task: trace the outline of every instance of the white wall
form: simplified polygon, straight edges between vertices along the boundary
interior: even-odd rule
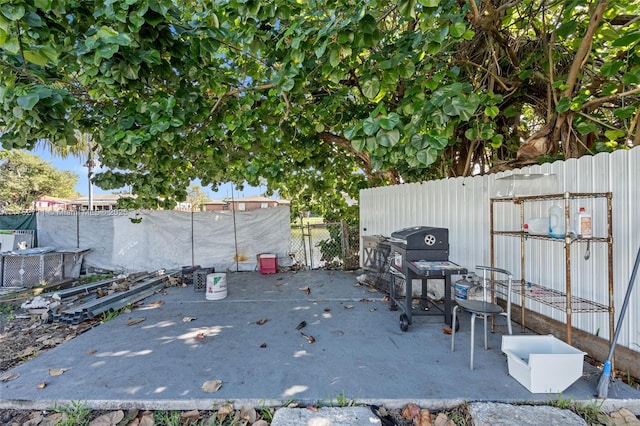
[[[291,266],[289,254],[291,244],[290,215],[288,206],[242,212],[221,211],[216,212],[144,211],[117,210],[100,212],[80,212],[79,217],[74,214],[57,214],[53,212],[39,212],[37,218],[38,245],[63,249],[77,246],[78,235],[81,248],[91,248],[84,258],[84,265],[110,270],[123,271],[151,271],[161,269],[173,269],[194,264],[204,267],[215,267],[217,271],[251,271],[256,269],[258,253],[272,253],[277,255],[279,266]],[[138,224],[130,220],[142,219]]]
[[[630,150],[607,153],[484,176],[461,178],[367,189],[360,191],[360,216],[361,236],[381,235],[390,236],[393,231],[412,226],[433,226],[449,228],[450,260],[473,270],[476,264],[490,265],[490,197],[494,196],[497,188],[496,179],[514,174],[556,174],[558,182],[557,192],[613,193],[613,261],[615,322],[621,309],[640,242],[640,146]],[[572,283],[573,294],[608,305],[607,256],[607,244],[591,243],[589,260],[584,259],[586,243],[575,243],[571,245]],[[525,245],[526,259],[525,274],[527,279],[563,291],[565,284],[565,260],[563,243],[528,239]],[[640,283],[636,282],[618,341],[621,345],[640,352]],[[496,237],[496,266],[511,270],[516,278],[520,278],[520,238]],[[573,326],[609,340],[609,315],[605,313],[573,313]],[[594,237],[606,237],[606,200],[599,198],[571,201],[571,213],[582,205],[593,215]],[[495,206],[495,230],[510,230],[519,228],[519,207],[505,201]],[[528,308],[562,322],[567,321],[564,312],[533,302]],[[546,216],[552,201],[527,204],[524,216]]]

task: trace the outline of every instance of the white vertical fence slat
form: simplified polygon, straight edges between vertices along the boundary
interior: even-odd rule
[[[629,150],[606,153],[483,176],[460,178],[366,189],[360,192],[360,212],[361,236],[379,235],[390,236],[394,231],[411,226],[433,226],[449,228],[450,259],[472,271],[477,265],[490,265],[490,199],[496,189],[496,179],[514,174],[555,174],[558,182],[558,193],[570,192],[593,193],[612,192],[614,305],[616,322],[627,289],[634,261],[640,245],[640,146]],[[587,243],[582,242],[571,244],[571,281],[573,294],[608,305],[608,260],[607,243],[591,243],[587,260]],[[565,256],[563,243],[529,239],[525,243],[525,276],[527,280],[560,290],[565,288]],[[636,283],[617,343],[640,353],[640,283]],[[520,257],[520,238],[497,236],[495,247],[496,266],[511,270],[518,279],[522,275]],[[572,217],[582,206],[592,215],[594,236],[607,236],[606,198],[586,198],[570,201],[570,213]],[[574,327],[609,340],[609,317],[607,313],[574,313],[572,320]],[[495,204],[494,225],[496,230],[517,230],[520,226],[520,207],[508,202],[500,202]],[[527,308],[562,322],[567,320],[564,312],[527,299]],[[525,219],[547,216],[551,201],[525,203]]]

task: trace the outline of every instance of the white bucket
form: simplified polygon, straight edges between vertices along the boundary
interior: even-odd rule
[[[206,300],[218,300],[223,299],[227,297],[227,292],[226,273],[213,273],[207,275],[206,280]]]

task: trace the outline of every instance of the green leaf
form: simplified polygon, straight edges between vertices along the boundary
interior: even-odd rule
[[[623,138],[627,135],[624,131],[620,130],[606,130],[605,135],[609,141],[614,141],[618,139]]]
[[[371,15],[370,14],[366,14],[360,19],[359,23],[359,27],[362,32],[366,34],[370,34],[374,33],[377,27],[377,22],[375,18]]]
[[[330,54],[329,62],[331,66],[335,68],[336,67],[340,64],[340,50],[336,47],[332,46]]]
[[[571,21],[566,21],[561,24],[556,31],[557,35],[561,38],[567,38],[569,35],[574,33],[576,29],[578,21],[574,20],[569,20]]]
[[[571,104],[571,100],[570,99],[566,97],[561,97],[563,98],[560,98],[557,105],[556,106],[556,112],[561,113],[565,112],[569,110]]]
[[[17,103],[22,109],[26,110],[30,110],[38,103],[39,99],[40,99],[38,95],[34,93],[30,94],[28,94],[20,96],[17,98]]]
[[[578,132],[583,135],[585,135],[596,131],[597,129],[596,123],[589,121],[581,121],[583,122],[576,123],[575,127]]]
[[[456,38],[461,38],[464,34],[467,29],[466,23],[462,22],[458,22],[451,24],[449,27],[449,31],[452,36]]]
[[[396,113],[392,113],[387,116],[380,117],[379,122],[381,128],[386,130],[390,130],[394,128],[400,121],[400,116]]]
[[[395,146],[399,142],[400,138],[400,132],[396,129],[389,131],[385,131],[381,129],[377,134],[376,137],[378,144],[386,147],[390,147]]]
[[[349,140],[353,140],[358,133],[361,128],[361,124],[357,124],[344,130],[344,137]]]
[[[640,30],[638,31],[631,32],[619,38],[612,43],[612,47],[627,47],[637,43],[640,39]]]
[[[109,59],[118,51],[119,47],[119,46],[114,44],[112,45],[104,45],[97,49],[95,54],[96,58],[102,58]]]
[[[495,134],[491,139],[491,144],[492,148],[497,149],[501,147],[503,143],[504,140],[504,136],[501,134]]]
[[[47,64],[48,60],[46,56],[40,54],[39,52],[30,50],[25,50],[24,53],[24,57],[27,61],[37,65],[43,66]]]
[[[495,118],[499,113],[500,112],[498,107],[496,106],[490,106],[492,107],[487,107],[484,112],[485,114],[486,115],[491,118]]]
[[[369,99],[373,99],[377,96],[380,91],[380,83],[378,77],[374,76],[362,82],[362,89],[364,96]]]
[[[355,140],[351,140],[351,144],[354,149],[358,152],[364,151],[363,150],[365,146],[365,140],[363,139],[353,139]]]
[[[412,62],[406,62],[399,67],[399,72],[401,77],[408,79],[412,77],[415,73],[416,67],[415,69],[415,64]]]
[[[416,17],[415,10],[416,4],[416,0],[400,0],[399,3],[399,10],[402,16],[406,18],[414,18]]]
[[[636,85],[640,84],[640,70],[635,71],[637,72],[628,72],[624,74],[621,78],[621,81],[626,85]]]
[[[371,118],[369,117],[363,121],[362,129],[367,136],[371,136],[375,134],[379,129],[380,128],[380,124],[378,119]]]
[[[339,32],[337,40],[339,44],[350,44],[353,42],[354,38],[354,33],[350,31],[345,31],[340,33]]]
[[[437,152],[431,148],[430,148],[418,151],[417,156],[418,161],[422,164],[426,166],[428,166],[436,162],[437,156]]]
[[[288,92],[292,90],[295,86],[295,80],[292,78],[287,78],[282,82],[281,87],[283,91]]]
[[[630,105],[625,107],[617,108],[613,111],[614,116],[622,120],[625,120],[633,116],[636,111],[636,106],[632,105]]]
[[[624,64],[622,61],[617,60],[615,61],[609,62],[605,62],[601,67],[601,72],[604,76],[609,77],[610,77],[616,74]]]
[[[3,3],[5,4],[0,5],[0,13],[4,16],[11,21],[16,21],[22,19],[25,14],[25,10],[24,6],[20,4],[14,5],[7,3]]]
[[[476,111],[477,105],[476,103],[470,102],[459,96],[455,96],[443,105],[443,109],[444,113],[450,116],[459,116],[464,122],[470,119]]]
[[[443,136],[437,135],[438,136],[433,136],[429,137],[429,145],[433,148],[440,150],[444,149],[448,144],[448,142],[449,142],[447,138]]]
[[[465,136],[468,140],[473,141],[474,141],[478,138],[479,132],[475,127],[474,127],[467,129],[465,132]]]
[[[439,4],[439,0],[419,0],[419,3],[424,6],[427,7],[434,8],[432,7],[437,7]]]

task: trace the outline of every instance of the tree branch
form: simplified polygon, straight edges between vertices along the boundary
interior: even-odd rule
[[[584,62],[587,58],[591,48],[594,35],[602,19],[604,12],[608,5],[609,0],[599,0],[590,18],[589,24],[574,58],[573,62],[569,71],[566,83],[567,87],[563,93],[566,97],[571,98],[575,88],[579,74]]]
[[[597,107],[605,103],[631,95],[638,93],[640,93],[640,87],[633,89],[626,92],[621,93],[607,96],[589,101],[584,103],[581,109],[586,110],[584,109],[589,109]]]

